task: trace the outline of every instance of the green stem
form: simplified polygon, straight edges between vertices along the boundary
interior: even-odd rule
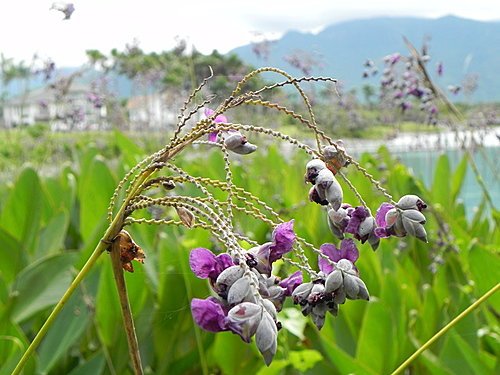
[[[121,260],[120,247],[119,240],[115,240],[112,245],[111,257],[114,276],[116,284],[120,302],[123,320],[128,343],[130,356],[133,365],[134,371],[136,375],[143,375],[142,365],[141,360],[138,342],[131,310],[126,287]]]
[[[406,360],[390,375],[400,374],[403,370],[411,364],[416,358],[449,330],[454,327],[457,323],[465,317],[496,292],[500,289],[500,283],[498,283],[460,314],[456,317],[440,330]]]

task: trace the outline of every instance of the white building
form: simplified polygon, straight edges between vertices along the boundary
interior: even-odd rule
[[[131,129],[142,129],[163,130],[170,131],[174,130],[178,122],[178,115],[180,110],[184,103],[180,96],[175,93],[164,92],[162,93],[157,93],[140,96],[135,96],[128,99],[127,106],[128,115]],[[193,116],[193,121],[199,121],[202,111]]]
[[[31,125],[40,122],[50,123],[52,130],[91,129],[102,128],[107,126],[106,121],[106,107],[96,108],[93,103],[88,100],[88,95],[91,89],[89,85],[73,83],[63,95],[51,86],[35,89],[6,101],[3,110],[3,124],[8,128]]]

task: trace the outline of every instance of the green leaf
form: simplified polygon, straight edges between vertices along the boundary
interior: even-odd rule
[[[500,275],[500,258],[498,254],[489,251],[480,245],[476,244],[470,249],[468,258],[469,260],[469,266],[476,286],[475,291],[475,295],[479,297],[488,291],[498,283]],[[490,297],[485,303],[491,305],[496,311],[500,310],[500,294],[498,293]]]
[[[101,351],[99,352],[91,358],[87,360],[81,364],[76,368],[67,375],[77,375],[100,374],[103,372],[105,364],[105,358]]]
[[[73,278],[74,271],[72,265],[76,257],[76,253],[65,253],[56,255],[45,257],[23,269],[18,275],[13,283],[11,295],[13,300],[12,315],[11,319],[17,323],[22,322],[31,317],[38,312],[58,302],[66,290]]]
[[[284,308],[280,313],[280,320],[282,324],[283,328],[290,332],[296,336],[301,340],[305,340],[304,330],[308,321],[297,308],[293,307],[294,308]]]
[[[44,339],[39,349],[39,368],[41,373],[49,373],[61,358],[69,352],[72,346],[82,335],[92,316],[88,312],[88,307],[82,294],[79,290],[69,300]]]
[[[114,179],[109,169],[100,157],[95,157],[82,172],[79,181],[80,215],[80,231],[84,239],[90,237],[95,230],[99,231],[105,221],[108,205],[116,184]]]
[[[138,146],[129,138],[125,136],[121,131],[115,130],[113,133],[115,140],[121,152],[124,162],[130,170],[144,155],[144,151]]]
[[[40,225],[42,214],[44,195],[42,191],[39,178],[35,170],[31,168],[26,168],[21,173],[17,180],[15,185],[9,196],[0,216],[0,220],[3,228],[22,244],[24,249],[29,250],[34,249],[36,238]]]
[[[27,263],[27,255],[23,250],[20,242],[10,234],[0,227],[0,277],[8,284],[14,279],[17,274]]]
[[[339,370],[337,371],[341,374],[371,375],[379,374],[374,370],[373,370],[369,364],[367,366],[362,362],[352,357],[339,348],[337,345],[329,340],[322,340],[322,344],[324,348],[324,356],[329,358],[333,366]]]
[[[53,216],[45,228],[41,231],[39,245],[37,251],[40,257],[44,255],[55,253],[64,248],[64,241],[68,227],[69,223],[69,215],[65,212],[61,212],[54,216]]]
[[[466,155],[464,156],[455,170],[452,177],[451,186],[451,202],[455,202],[464,184],[465,177],[467,173],[467,168],[468,164]]]
[[[384,305],[383,301],[369,301],[367,309],[364,318],[360,333],[356,356],[356,359],[373,369],[377,373],[387,373],[390,369],[390,367],[398,353],[397,343],[394,339],[394,335],[391,316]]]
[[[24,353],[29,343],[20,327],[7,319],[0,319],[0,375],[10,375]],[[34,374],[36,365],[36,357],[32,356],[27,362],[24,368],[24,374]]]
[[[304,372],[314,367],[316,363],[317,363],[323,359],[322,354],[315,350],[302,350],[300,351],[293,351],[289,352],[289,360],[293,367],[299,371]]]
[[[263,365],[257,373],[256,375],[278,375],[282,374],[282,370],[289,366],[290,362],[286,360],[273,360],[270,366]]]
[[[446,154],[442,154],[438,159],[436,166],[431,192],[433,197],[433,204],[440,204],[446,209],[450,209],[450,180],[451,182],[450,171],[449,159]]]

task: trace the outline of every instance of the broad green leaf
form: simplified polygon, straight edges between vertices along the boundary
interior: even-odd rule
[[[392,319],[383,302],[384,301],[370,301],[366,311],[360,333],[356,356],[356,360],[360,361],[378,373],[387,373],[390,369],[392,362],[397,355],[398,345],[394,337],[394,329]]]
[[[64,241],[69,223],[69,215],[65,212],[60,212],[60,213],[52,217],[45,228],[43,228],[40,234],[40,239],[37,251],[40,257],[44,255],[51,254],[55,253],[64,248]]]
[[[280,320],[283,326],[283,328],[290,332],[299,338],[299,339],[304,340],[305,338],[304,334],[304,330],[308,321],[297,308],[284,308],[280,313]]]
[[[96,298],[96,309],[95,316],[96,324],[100,338],[107,347],[111,348],[116,337],[120,329],[122,329],[122,321],[120,308],[120,304],[117,293],[112,271],[111,262],[109,254],[103,254],[103,259],[100,264],[101,274],[99,285]]]
[[[342,350],[334,343],[329,340],[322,340],[323,350],[324,356],[328,358],[334,367],[337,368],[340,374],[372,375],[378,374],[378,372],[373,369],[370,364],[366,365],[361,361],[359,361],[349,355]]]
[[[23,269],[17,276],[13,284],[11,293],[13,301],[12,314],[11,319],[16,323],[22,322],[31,317],[36,313],[58,302],[68,287],[74,275],[74,270],[72,265],[76,257],[76,253],[65,253],[46,257],[39,260]]]
[[[256,375],[278,375],[282,374],[282,370],[291,364],[288,360],[273,360],[273,361],[269,367],[265,365],[263,365],[257,373]]]
[[[89,374],[95,375],[102,374],[105,364],[105,358],[101,351],[99,352],[92,357],[93,358],[88,359],[81,364],[67,375],[91,375]]]
[[[116,130],[112,133],[114,134],[114,138],[121,152],[124,161],[127,167],[127,169],[131,169],[134,165],[136,165],[144,155],[144,151],[138,146],[129,138],[120,131]]]
[[[316,363],[317,363],[323,359],[322,354],[315,350],[302,350],[300,351],[293,351],[289,352],[289,359],[290,363],[294,368],[303,373],[310,369],[314,367]]]
[[[450,171],[449,159],[446,154],[442,154],[438,159],[436,166],[432,187],[431,191],[432,191],[433,200],[432,204],[438,204],[442,205],[446,209],[450,209],[451,205],[450,184],[451,180]]]
[[[86,303],[82,293],[78,291],[71,297],[57,318],[55,322],[44,339],[39,349],[39,368],[42,373],[49,373],[61,358],[68,353],[73,345],[79,340],[90,320],[89,307]]]
[[[16,324],[11,322],[7,319],[0,319],[0,375],[10,375],[24,353],[29,344],[21,328]],[[36,357],[32,356],[27,362],[24,368],[24,374],[34,374],[36,365]]]
[[[469,250],[469,265],[475,284],[475,295],[478,297],[484,294],[498,283],[500,279],[500,256],[496,253],[490,252],[480,245],[476,244]],[[490,304],[496,311],[500,310],[500,294],[496,293],[487,300],[484,304]]]
[[[21,269],[27,264],[27,253],[24,251],[20,242],[10,234],[0,227],[0,276],[6,283],[10,283]]]
[[[464,156],[455,170],[451,182],[451,189],[450,193],[452,202],[456,202],[458,196],[461,190],[464,185],[465,178],[467,173],[467,165],[468,167],[467,157]]]
[[[80,230],[84,239],[89,238],[95,230],[102,231],[102,225],[105,221],[110,200],[116,185],[115,181],[109,169],[100,157],[96,157],[90,161],[87,168],[82,171],[79,182],[80,214]]]
[[[0,216],[0,222],[3,228],[22,244],[23,249],[30,251],[34,248],[42,216],[44,195],[42,191],[39,178],[35,170],[31,168],[27,168],[22,171],[17,180],[14,187],[9,196]]]

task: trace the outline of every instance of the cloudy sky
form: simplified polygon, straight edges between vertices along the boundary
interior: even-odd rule
[[[173,48],[177,36],[186,39],[204,54],[216,49],[224,53],[233,48],[257,40],[263,36],[274,38],[291,29],[316,32],[326,25],[347,20],[380,16],[413,16],[433,18],[451,14],[477,20],[500,20],[500,0],[421,0],[408,2],[392,0],[351,0],[347,1],[291,0],[253,0],[249,1],[225,0],[200,1],[150,0],[131,1],[127,0],[73,0],[75,11],[70,20],[62,21],[63,14],[50,8],[54,1],[38,0],[3,0],[0,15],[0,53],[18,60],[30,60],[34,52],[43,58],[51,58],[60,66],[73,66],[85,63],[85,49],[98,49],[106,53],[113,48],[121,49],[135,39],[145,51],[159,51]]]

